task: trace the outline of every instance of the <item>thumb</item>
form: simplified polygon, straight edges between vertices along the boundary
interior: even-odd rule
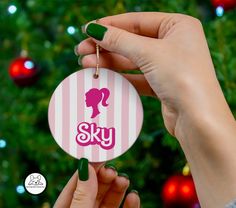
[[[144,57],[145,54],[143,54],[144,51],[148,51],[144,48],[149,44],[145,44],[149,41],[150,38],[149,38],[132,33],[129,32],[125,30],[108,25],[103,25],[95,23],[91,22],[93,23],[90,23],[85,26],[85,30],[86,34],[93,38],[93,40],[97,43],[103,48],[109,51],[117,53],[124,56],[132,61],[138,66],[138,62],[139,58]]]
[[[92,166],[88,164],[88,160],[83,158],[79,161],[78,173],[79,175],[76,189],[74,192],[73,197],[70,208],[79,208],[77,207],[84,208],[93,208],[96,198],[98,188],[97,183],[97,178],[95,170]]]

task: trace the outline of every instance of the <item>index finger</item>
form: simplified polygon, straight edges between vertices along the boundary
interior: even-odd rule
[[[107,16],[96,21],[100,24],[109,25],[123,29],[132,33],[139,34],[139,35],[157,38],[159,37],[159,32],[162,24],[168,23],[169,21],[173,16],[173,14],[158,12],[130,12],[132,13],[127,13],[111,16]]]

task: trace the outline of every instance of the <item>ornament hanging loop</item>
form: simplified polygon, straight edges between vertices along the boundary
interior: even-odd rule
[[[96,44],[96,69],[94,75],[93,76],[96,80],[99,76],[99,49],[100,51],[99,46],[100,45]],[[98,20],[97,18],[96,23],[98,23],[99,19]]]
[[[93,76],[96,80],[99,76],[99,46],[100,45],[96,44],[96,69],[94,75]]]

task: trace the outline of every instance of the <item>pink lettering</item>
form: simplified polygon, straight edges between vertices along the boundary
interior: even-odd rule
[[[108,150],[114,147],[115,143],[115,128],[107,128],[97,127],[96,123],[91,123],[83,122],[78,125],[77,130],[78,133],[76,137],[76,141],[79,145],[83,146],[94,145],[99,145],[104,149]]]

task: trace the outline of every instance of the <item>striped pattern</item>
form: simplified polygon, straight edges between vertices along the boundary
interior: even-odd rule
[[[142,126],[143,116],[143,108],[139,97],[134,87],[122,76],[118,73],[102,68],[98,79],[92,78],[95,69],[89,68],[74,73],[61,82],[53,94],[49,104],[49,109],[48,113],[49,125],[52,134],[59,146],[69,154],[75,158],[79,158],[83,157],[88,158],[90,162],[100,162],[109,160],[119,156],[129,149],[133,145],[139,134]],[[105,150],[98,145],[90,145],[83,147],[76,143],[77,127],[80,122],[96,123],[100,127],[115,128],[115,147],[109,150]],[[110,91],[110,95],[108,99],[108,107],[99,106],[100,114],[92,119],[90,118],[92,109],[86,106],[85,99],[85,93],[92,88],[108,88]]]

